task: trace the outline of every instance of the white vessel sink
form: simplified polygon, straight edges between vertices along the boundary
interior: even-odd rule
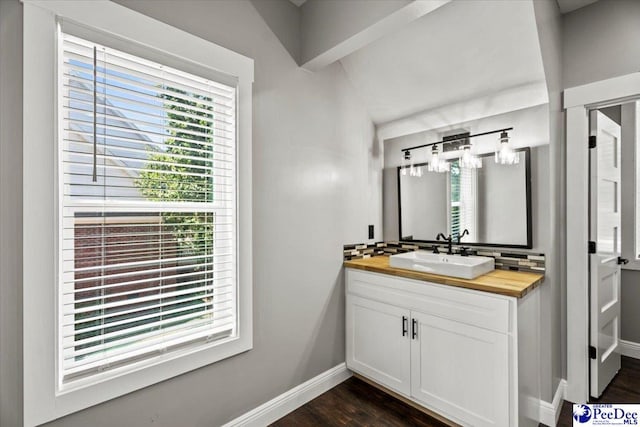
[[[473,279],[494,270],[494,259],[490,257],[474,256],[467,256],[465,257],[458,255],[435,254],[422,250],[390,256],[390,266],[393,267],[440,275],[448,276],[467,279]]]

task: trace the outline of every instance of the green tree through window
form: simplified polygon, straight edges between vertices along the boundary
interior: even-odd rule
[[[163,99],[167,118],[167,126],[170,136],[165,141],[166,148],[165,152],[149,151],[147,163],[134,183],[145,198],[151,201],[201,203],[213,202],[213,133],[212,129],[213,115],[210,98],[166,86],[159,96]],[[187,284],[180,285],[178,289],[204,287],[213,280],[212,266],[213,256],[214,212],[163,212],[162,215],[165,239],[175,239],[180,257],[189,258],[181,268],[179,260],[178,267],[182,273],[202,272],[198,276],[186,275]],[[203,300],[212,301],[212,291],[202,291]],[[191,299],[187,302],[177,304],[184,306],[199,305],[199,301]],[[206,307],[199,306],[196,310],[206,310]],[[180,96],[173,96],[166,92],[173,92]],[[185,315],[183,310],[176,315]]]
[[[153,201],[213,202],[213,178],[212,174],[213,162],[213,138],[211,125],[213,117],[211,106],[188,100],[186,96],[176,97],[163,93],[161,97],[169,102],[165,103],[171,137],[164,142],[167,147],[165,152],[150,152],[147,164],[135,182],[144,197]],[[209,213],[163,213],[165,224],[173,224],[178,242],[182,249],[195,255],[206,253],[207,246],[211,244],[212,228],[206,225],[211,223]],[[185,91],[167,87],[167,91],[186,95]],[[211,99],[191,94],[192,98],[211,102]]]

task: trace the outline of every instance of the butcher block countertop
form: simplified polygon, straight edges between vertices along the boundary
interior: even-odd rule
[[[528,272],[523,272],[497,269],[474,279],[465,279],[438,275],[398,268],[389,266],[389,256],[376,256],[368,258],[357,259],[343,262],[345,267],[407,278],[412,279],[488,292],[514,297],[521,298],[541,283],[544,278],[543,274]]]

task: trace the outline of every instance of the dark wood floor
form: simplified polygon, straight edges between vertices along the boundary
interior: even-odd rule
[[[353,377],[311,401],[271,425],[276,427],[337,426],[346,426],[433,427],[445,426],[445,424],[402,402],[382,392],[359,379]],[[640,360],[622,356],[622,369],[597,402],[604,403],[640,403]],[[572,404],[564,401],[558,427],[572,426]]]
[[[352,377],[349,379],[304,405],[276,422],[271,426],[282,427],[299,427],[316,426],[320,427],[341,426],[346,426],[433,427],[441,427],[447,425],[398,400],[357,378]]]
[[[629,403],[640,403],[640,360],[622,356],[621,370],[605,390],[600,398],[591,402],[593,403],[618,403],[622,404]],[[560,417],[558,423],[558,427],[569,427],[573,425],[572,414],[572,403],[564,401]]]

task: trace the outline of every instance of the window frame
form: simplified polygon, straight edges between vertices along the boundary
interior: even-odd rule
[[[246,351],[252,349],[252,235],[251,204],[251,145],[253,60],[244,56],[109,1],[73,2],[54,0],[23,0],[24,5],[23,168],[23,341],[24,363],[24,421],[26,426],[35,426]],[[145,364],[78,389],[60,390],[57,371],[58,303],[59,242],[58,237],[59,211],[58,188],[58,112],[62,105],[58,97],[58,24],[62,20],[115,40],[150,49],[167,58],[167,65],[173,66],[179,62],[205,68],[237,79],[237,185],[236,189],[238,326],[238,337],[220,344],[183,350],[151,359]],[[41,215],[49,211],[53,215]]]

